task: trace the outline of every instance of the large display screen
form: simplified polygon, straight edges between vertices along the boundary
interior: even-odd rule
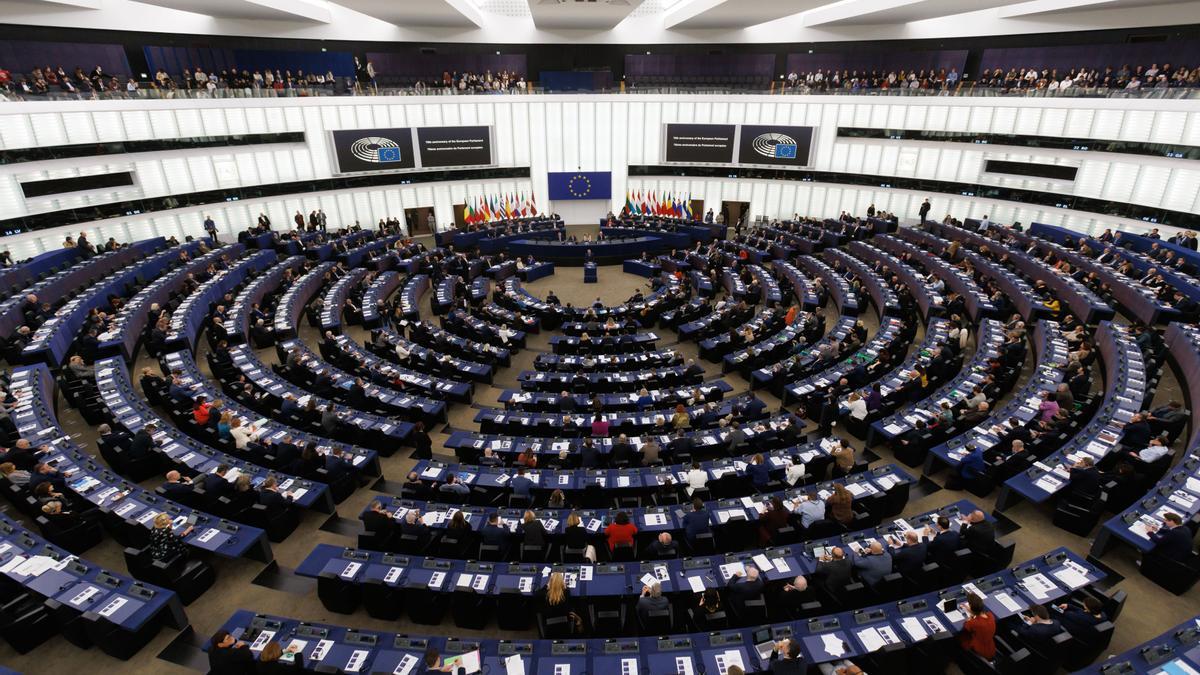
[[[459,127],[429,127],[417,129],[418,151],[422,167],[443,167],[489,165],[493,164],[492,153],[491,128],[487,126],[461,126]]]
[[[331,132],[334,151],[339,173],[399,170],[416,168],[412,131],[409,127],[381,129],[338,130]]]
[[[733,163],[736,125],[708,124],[666,124],[665,161],[684,163],[717,163],[726,164]]]
[[[808,164],[813,131],[812,127],[749,125],[741,125],[740,132],[738,162],[742,164],[755,164],[788,167],[802,167]]]

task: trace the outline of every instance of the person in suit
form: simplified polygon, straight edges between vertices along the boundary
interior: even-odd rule
[[[523,466],[517,466],[517,474],[510,480],[510,487],[514,496],[532,498],[532,490],[534,486],[534,482],[526,476],[526,468]]]
[[[762,454],[755,454],[747,466],[746,473],[756,491],[761,491],[766,488],[770,481],[769,469]]]
[[[416,421],[412,434],[412,438],[414,445],[414,451],[410,457],[417,459],[432,459],[432,440],[426,429],[423,421]]]
[[[158,430],[154,424],[147,424],[140,429],[133,437],[130,442],[127,457],[131,462],[148,456],[153,452],[154,445],[153,434]]]
[[[273,475],[267,478],[262,484],[257,495],[257,502],[268,508],[268,513],[272,515],[279,513],[288,508],[292,502],[292,497],[291,493],[284,493],[279,490],[278,479]]]
[[[421,513],[416,509],[411,509],[405,515],[400,524],[400,534],[403,535],[416,537],[423,541],[428,535],[429,531],[429,527],[423,522]]]
[[[230,468],[227,464],[220,464],[214,472],[205,476],[202,483],[206,498],[214,503],[219,497],[232,497],[233,487],[226,477]]]
[[[162,490],[165,497],[173,501],[181,501],[185,500],[192,494],[193,488],[191,478],[183,477],[178,470],[170,470],[165,476],[165,481],[162,485]]]
[[[1086,644],[1094,644],[1098,638],[1096,627],[1100,624],[1108,620],[1103,610],[1102,604],[1095,596],[1088,595],[1083,598],[1082,605],[1064,603],[1057,606],[1061,613],[1059,620],[1064,630],[1071,634],[1074,639]]]
[[[745,574],[735,573],[729,580],[727,587],[727,596],[731,605],[737,610],[741,610],[749,600],[761,599],[765,588],[765,581],[761,578],[758,568],[753,565],[745,565]]]
[[[895,571],[910,578],[919,573],[925,563],[928,545],[922,541],[919,532],[915,530],[907,530],[904,534],[903,542],[896,546],[892,552],[892,563]]]
[[[1039,654],[1046,656],[1052,655],[1055,650],[1054,637],[1064,630],[1058,620],[1052,619],[1045,605],[1037,604],[1030,607],[1029,613],[1021,615],[1022,623],[1015,630],[1016,634],[1032,649]]]
[[[692,510],[684,515],[683,522],[685,537],[690,546],[694,544],[698,535],[711,532],[711,526],[710,515],[705,506],[704,501],[696,497],[692,502]]]
[[[945,516],[939,516],[932,526],[926,526],[925,531],[926,536],[931,538],[927,547],[927,556],[931,561],[942,563],[953,560],[955,553],[960,546],[960,536],[958,531],[951,529],[949,518]]]
[[[673,541],[670,533],[666,532],[661,532],[655,541],[648,546],[645,555],[650,558],[657,559],[667,559],[677,557],[677,546]]]
[[[1127,423],[1122,432],[1121,441],[1122,446],[1128,449],[1141,449],[1149,445],[1152,435],[1152,429],[1143,412],[1133,415],[1129,423]]]
[[[870,587],[875,588],[886,575],[891,573],[893,568],[893,560],[891,554],[885,550],[880,542],[874,540],[863,553],[852,553],[851,563],[859,578]]]
[[[1153,552],[1157,555],[1179,562],[1183,562],[1189,559],[1193,553],[1192,541],[1193,537],[1192,532],[1184,525],[1182,517],[1178,514],[1171,512],[1163,514],[1163,526],[1157,527],[1150,531],[1151,540],[1154,545]]]
[[[770,674],[775,675],[804,675],[806,668],[802,654],[800,642],[791,638],[785,638],[775,643],[769,660],[770,664]]]
[[[498,546],[503,552],[507,546],[510,534],[509,530],[501,526],[498,513],[493,512],[489,514],[487,522],[481,529],[480,535],[481,543],[490,546]]]
[[[825,556],[818,560],[813,575],[813,579],[822,585],[827,593],[836,596],[845,586],[851,582],[852,568],[851,563],[845,556],[844,550],[840,547],[833,547]]]
[[[362,518],[365,531],[374,533],[379,539],[385,539],[392,533],[395,522],[390,513],[386,510],[383,502],[379,500],[373,500],[368,510],[363,514]]]
[[[995,527],[993,523],[987,520],[984,513],[980,510],[975,510],[966,516],[960,530],[960,536],[963,544],[977,554],[990,555],[995,546]]]
[[[580,462],[582,468],[599,468],[601,465],[601,458],[600,451],[595,446],[591,438],[584,438],[580,453]]]
[[[613,466],[633,466],[638,464],[633,448],[625,434],[620,434],[611,447],[610,460]]]
[[[652,585],[644,586],[636,604],[636,611],[643,624],[647,623],[651,612],[667,611],[670,607],[670,600],[662,595],[661,583],[656,581]]]
[[[778,496],[773,496],[770,501],[770,507],[759,516],[759,543],[763,546],[769,544],[778,531],[790,523],[791,513],[786,507]]]
[[[253,672],[255,667],[255,657],[245,643],[237,640],[227,630],[221,629],[216,632],[211,639],[208,655],[209,665],[209,674],[214,675],[243,675]]]
[[[1094,460],[1089,456],[1085,456],[1070,467],[1070,492],[1073,496],[1088,497],[1097,497],[1100,493],[1101,473],[1094,465]]]

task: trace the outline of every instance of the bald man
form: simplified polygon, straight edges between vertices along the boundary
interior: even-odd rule
[[[907,577],[911,578],[918,574],[925,563],[927,552],[927,545],[922,541],[919,533],[915,530],[909,530],[904,533],[903,542],[892,551],[892,561],[894,570]]]
[[[995,529],[994,524],[988,521],[981,510],[975,510],[966,516],[960,531],[961,540],[963,544],[977,554],[991,554],[995,547]]]
[[[830,550],[829,554],[817,562],[816,568],[813,574],[814,580],[821,584],[831,594],[839,593],[851,580],[852,566],[841,547],[835,547]]]
[[[809,590],[809,581],[802,575],[798,575],[790,582],[785,584],[778,596],[781,606],[794,616],[798,615],[804,603],[813,600],[813,595]]]
[[[874,541],[864,551],[853,554],[852,565],[861,580],[872,588],[876,587],[886,575],[891,573],[893,569],[893,562],[891,554],[885,550],[880,542]]]
[[[672,558],[676,557],[677,553],[677,548],[673,541],[670,533],[666,532],[660,532],[656,541],[649,546],[647,552],[649,557],[661,559]]]
[[[179,471],[171,470],[165,476],[165,481],[161,487],[164,496],[173,501],[178,501],[185,500],[192,494],[192,483],[190,479],[182,476]]]

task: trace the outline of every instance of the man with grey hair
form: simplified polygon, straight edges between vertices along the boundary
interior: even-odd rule
[[[637,601],[636,608],[639,618],[644,623],[648,622],[650,612],[665,611],[669,609],[670,601],[662,595],[661,583],[656,580],[653,584],[643,587],[641,595]]]

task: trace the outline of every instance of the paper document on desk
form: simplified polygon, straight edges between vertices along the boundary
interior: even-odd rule
[[[745,565],[741,562],[721,564],[719,570],[725,580],[728,580],[736,575],[745,575]]]
[[[864,647],[869,652],[873,652],[881,648],[887,644],[875,628],[867,628],[858,632],[857,636]]]
[[[914,641],[920,641],[928,637],[929,634],[919,620],[913,617],[906,617],[901,620],[901,626]]]
[[[763,572],[771,571],[774,567],[774,566],[765,554],[757,554],[751,558],[756,566]]]
[[[705,585],[702,577],[698,575],[687,576],[689,586],[692,591],[698,593],[703,593],[705,590]]]
[[[520,654],[514,654],[504,658],[505,675],[526,675],[525,665]]]
[[[1040,573],[1036,573],[1022,578],[1022,583],[1025,589],[1039,601],[1043,601],[1049,598],[1053,592],[1057,591],[1057,587],[1046,577]]]
[[[715,660],[718,666],[718,675],[727,675],[730,667],[735,666],[744,670],[745,666],[741,657],[740,650],[730,650],[717,655]]]
[[[826,634],[821,636],[822,643],[822,647],[826,654],[835,658],[841,657],[845,652],[843,641],[835,634]]]
[[[1007,592],[999,592],[995,595],[995,599],[1005,608],[1014,613],[1022,611],[1021,605],[1014,600]]]

